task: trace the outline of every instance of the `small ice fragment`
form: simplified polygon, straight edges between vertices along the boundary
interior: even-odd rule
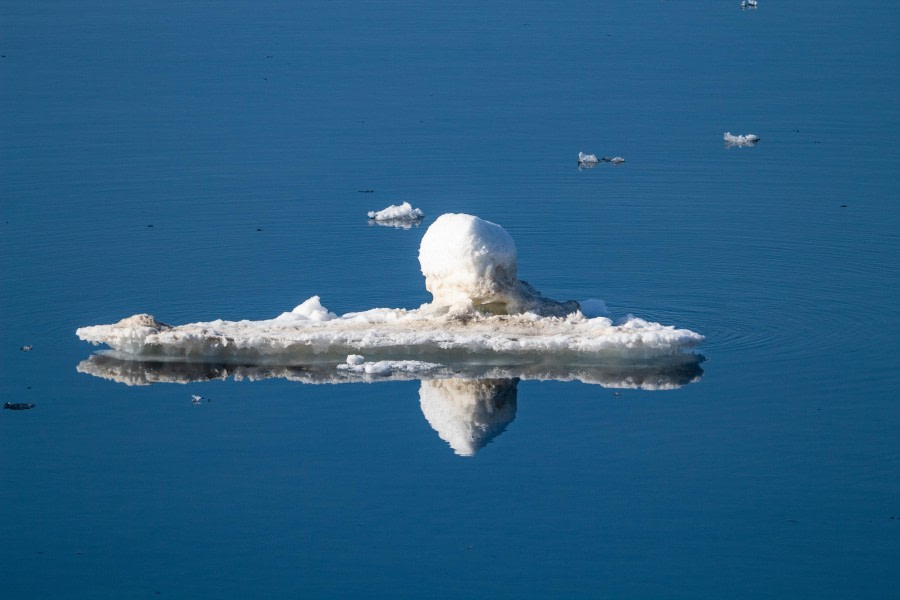
[[[202,396],[198,395],[192,395],[192,404],[195,405],[199,405],[203,399]]]
[[[754,8],[752,9],[758,8],[758,1],[756,0],[742,0],[741,4],[741,8],[743,9],[750,8]]]
[[[608,308],[603,300],[591,298],[593,299],[585,300],[579,303],[581,311],[584,316],[589,318],[602,317],[609,317],[609,312]]]
[[[26,352],[30,351],[34,348],[33,347],[32,345],[23,345],[25,346],[21,346],[20,349],[21,351]]]
[[[359,355],[349,355],[345,364],[337,365],[337,369],[351,373],[381,376],[388,376],[395,372],[406,373],[422,373],[432,371],[443,366],[439,364],[414,360],[400,360],[398,361],[388,360],[369,362],[365,362],[363,356]]]
[[[578,162],[582,164],[595,164],[599,162],[598,157],[594,154],[585,154],[582,152],[578,152]]]
[[[409,202],[404,202],[400,205],[392,205],[380,211],[370,211],[367,213],[369,218],[378,221],[416,221],[424,218],[424,213],[421,209],[413,208]]]
[[[738,135],[733,135],[729,132],[725,132],[723,136],[726,147],[737,146],[741,147],[744,146],[751,146],[756,144],[760,140],[759,136],[754,134]]]
[[[617,156],[613,157],[604,157],[601,159],[605,162],[608,162],[614,164],[620,164],[625,162],[624,158],[620,156]]]

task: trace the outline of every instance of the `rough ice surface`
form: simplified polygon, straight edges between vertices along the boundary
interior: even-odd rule
[[[421,209],[413,208],[409,202],[404,202],[400,205],[392,205],[379,211],[368,211],[368,217],[376,221],[416,221],[424,218],[424,213]]]
[[[421,409],[427,421],[443,440],[448,443],[457,455],[470,457],[505,429],[516,417],[517,379],[492,379],[476,380],[450,379],[442,380],[423,381],[419,391]]]
[[[760,140],[759,136],[754,134],[738,135],[733,135],[729,132],[724,132],[723,138],[726,146],[751,146],[756,144]]]
[[[599,160],[595,154],[586,154],[579,151],[578,156],[578,162],[582,164],[595,164],[599,162]]]
[[[556,361],[572,366],[586,366],[611,361],[657,360],[694,347],[704,339],[700,334],[630,316],[616,324],[603,315],[601,301],[589,301],[583,311],[575,301],[559,302],[545,297],[527,283],[517,279],[516,247],[510,235],[500,226],[466,214],[444,214],[424,233],[418,258],[433,301],[416,309],[380,308],[338,316],[326,309],[315,295],[292,310],[267,321],[213,321],[170,326],[147,315],[133,315],[114,324],[83,327],[75,331],[80,339],[96,344],[105,344],[123,354],[142,358],[255,365],[302,365],[312,362],[343,361],[348,354],[364,354],[373,361],[429,360],[436,363],[500,361],[508,365]]]

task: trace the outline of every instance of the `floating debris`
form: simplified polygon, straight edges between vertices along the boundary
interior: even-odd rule
[[[20,347],[20,350],[24,352],[28,352],[32,350],[34,346],[30,345],[25,345]]]
[[[6,402],[3,407],[4,409],[11,410],[26,410],[34,408],[36,404],[30,403],[12,403]]]
[[[375,193],[375,190],[370,189],[367,189],[363,190],[357,190],[358,193]]]

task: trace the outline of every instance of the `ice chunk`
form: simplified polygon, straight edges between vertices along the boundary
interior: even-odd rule
[[[760,139],[760,136],[754,134],[738,135],[733,135],[729,132],[725,132],[723,137],[726,147],[738,146],[739,147],[755,145]]]
[[[392,205],[379,211],[368,211],[368,217],[376,221],[415,221],[420,220],[424,217],[424,213],[421,209],[413,208],[409,202],[404,202],[400,205]]]
[[[511,236],[500,226],[471,215],[463,214],[443,214],[428,229],[422,239],[419,252],[419,260],[426,288],[434,296],[434,304],[441,306],[452,306],[485,305],[493,303],[507,303],[516,286],[517,250]]]
[[[463,312],[473,309],[493,314],[514,314],[529,312],[547,316],[564,316],[577,310],[579,305],[575,301],[559,302],[544,297],[528,283],[517,280],[517,253],[515,244],[510,235],[499,225],[468,214],[443,214],[427,230],[420,245],[419,260],[427,291],[432,293],[434,307],[447,307],[452,311]]]
[[[594,154],[585,154],[582,152],[578,152],[578,162],[581,164],[595,164],[599,162],[598,157]]]
[[[362,365],[365,361],[364,356],[352,354],[347,356],[346,364],[352,366]]]
[[[381,376],[387,376],[396,373],[413,373],[418,374],[442,368],[442,365],[423,361],[413,360],[388,360],[369,362],[365,362],[360,355],[351,355],[345,364],[338,365],[337,369],[351,372],[357,374],[363,374]]]

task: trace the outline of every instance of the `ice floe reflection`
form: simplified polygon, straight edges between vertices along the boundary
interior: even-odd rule
[[[143,386],[158,383],[191,383],[218,380],[253,381],[277,378],[308,384],[338,384],[420,380],[419,400],[423,415],[434,430],[459,456],[471,456],[503,432],[516,417],[518,386],[520,380],[577,382],[617,389],[670,390],[701,380],[703,356],[682,354],[649,362],[622,363],[579,367],[549,364],[533,364],[512,366],[462,363],[449,365],[425,363],[421,369],[411,368],[409,361],[350,362],[355,364],[320,363],[305,365],[249,365],[176,361],[140,360],[111,351],[102,351],[92,355],[77,366],[79,372],[131,386]],[[375,367],[366,371],[365,364]]]

